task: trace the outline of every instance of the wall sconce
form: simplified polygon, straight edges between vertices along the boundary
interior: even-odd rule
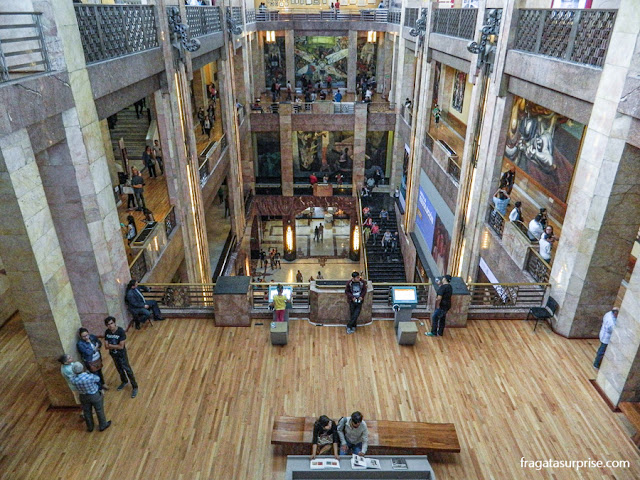
[[[266,43],[275,43],[275,31],[266,31]]]
[[[284,240],[284,260],[291,261],[296,259],[296,248],[294,238],[293,229],[289,221],[285,229]]]
[[[375,43],[377,39],[377,32],[375,31],[368,31],[367,34],[367,42],[370,43]]]
[[[360,257],[360,227],[357,225],[355,225],[354,229],[353,229],[349,255],[349,258],[353,261],[359,261]]]

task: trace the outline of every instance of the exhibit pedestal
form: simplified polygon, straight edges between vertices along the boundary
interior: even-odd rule
[[[333,324],[346,325],[350,319],[350,308],[345,292],[345,288],[347,281],[345,280],[344,285],[327,287],[318,287],[315,281],[310,282],[310,322],[317,324]],[[367,292],[364,298],[357,325],[363,325],[371,322],[372,318],[373,286],[372,282],[367,282]]]
[[[224,276],[217,279],[213,297],[214,309],[214,315],[216,326],[251,326],[251,317],[250,312],[251,308],[250,289],[250,284],[251,278],[247,276]]]

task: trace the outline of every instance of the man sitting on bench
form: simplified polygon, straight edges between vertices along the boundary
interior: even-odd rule
[[[341,454],[346,455],[351,450],[353,454],[364,456],[366,454],[368,446],[368,429],[366,424],[363,420],[362,414],[358,411],[352,413],[351,417],[342,417],[338,424],[338,434],[341,444],[340,450]]]

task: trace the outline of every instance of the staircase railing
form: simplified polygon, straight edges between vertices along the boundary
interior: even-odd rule
[[[360,227],[360,231],[361,239],[360,237],[361,245],[361,256],[364,260],[364,278],[368,280],[369,278],[368,262],[366,244],[366,238],[364,232],[364,225],[362,213],[362,204],[360,192],[358,192],[357,195],[358,219]]]

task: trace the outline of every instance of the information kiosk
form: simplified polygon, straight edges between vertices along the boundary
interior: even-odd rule
[[[289,308],[285,312],[285,322],[276,322],[276,314],[274,309],[270,332],[270,336],[272,345],[285,345],[288,343],[289,323]],[[283,294],[286,298],[288,303],[292,302],[293,286],[283,286]],[[268,301],[270,305],[273,301],[273,297],[277,294],[277,285],[270,285],[268,292]]]
[[[417,298],[417,290],[415,286],[404,286],[400,287],[391,287],[392,292],[392,300],[394,312],[394,326],[397,331],[400,322],[404,322],[411,321],[413,311],[417,306],[418,301]]]

